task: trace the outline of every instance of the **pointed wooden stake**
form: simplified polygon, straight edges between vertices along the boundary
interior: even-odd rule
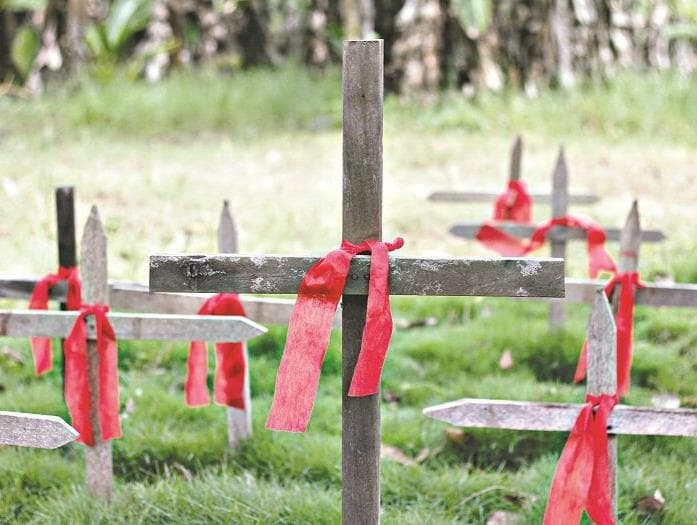
[[[568,182],[568,173],[564,149],[561,145],[552,178],[552,218],[561,217],[567,214],[569,201]],[[549,325],[552,330],[560,328],[564,324],[565,310],[564,300],[551,301],[550,308]],[[566,239],[555,239],[553,236],[550,242],[551,252],[551,256],[565,259],[566,255],[567,243]]]
[[[518,135],[515,140],[511,149],[511,152],[509,178],[511,180],[520,180],[521,174],[522,149],[523,147],[522,136]]]
[[[624,226],[620,234],[620,255],[618,265],[618,272],[629,272],[638,271],[638,266],[640,247],[642,241],[640,219],[638,207],[638,201],[634,200]]]
[[[247,344],[243,343],[245,366],[244,389],[244,401],[245,409],[241,410],[233,407],[228,407],[227,414],[228,436],[228,444],[230,448],[236,448],[242,440],[252,437],[252,412],[249,371],[249,362]],[[230,211],[229,203],[226,199],[223,204],[218,230],[218,252],[231,254],[238,253],[238,235],[232,215]]]
[[[78,435],[76,430],[59,417],[53,416],[0,411],[0,445],[5,445],[49,449],[55,449],[75,440]]]
[[[113,491],[112,448],[111,442],[102,441],[98,415],[99,397],[99,355],[96,341],[94,340],[95,332],[94,318],[89,318],[87,323],[90,339],[87,346],[89,370],[90,402],[90,418],[95,437],[95,446],[86,448],[86,480],[88,489],[93,495],[110,499]],[[83,304],[108,304],[107,257],[107,241],[97,208],[93,206],[83,232],[81,243],[81,264]]]
[[[597,290],[594,304],[592,308],[588,328],[588,354],[587,393],[593,395],[607,394],[612,396],[617,390],[616,337],[616,328],[613,315],[608,301],[603,290]],[[618,447],[617,434],[608,434],[608,447],[612,494],[613,516],[617,517],[617,467]]]

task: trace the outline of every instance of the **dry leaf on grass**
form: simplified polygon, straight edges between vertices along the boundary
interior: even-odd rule
[[[658,513],[663,509],[665,503],[665,499],[662,495],[659,489],[657,489],[652,496],[646,496],[639,499],[636,505],[636,509],[641,513],[650,515]]]
[[[416,466],[417,464],[414,460],[402,452],[399,448],[385,444],[381,444],[380,452],[381,458],[391,460],[396,462],[405,466]]]
[[[511,369],[514,363],[512,356],[512,353],[507,349],[502,355],[499,362],[500,369],[506,370]]]
[[[451,427],[445,429],[444,433],[447,441],[452,444],[458,446],[463,445],[466,439],[466,435],[465,431],[459,428]]]
[[[519,515],[506,511],[499,510],[492,513],[486,521],[486,525],[516,525],[522,522]]]

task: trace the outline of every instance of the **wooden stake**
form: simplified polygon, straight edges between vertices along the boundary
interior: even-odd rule
[[[243,393],[245,409],[241,410],[230,406],[227,411],[228,439],[229,448],[236,448],[241,441],[252,437],[252,412],[249,369],[249,361],[246,343],[243,343],[245,364],[246,362]],[[224,200],[217,233],[218,241],[218,252],[223,253],[238,253],[238,235],[228,202]]]
[[[77,253],[75,227],[74,200],[74,188],[70,186],[64,187],[56,187],[55,192],[58,253],[59,266],[67,268],[77,266]],[[61,366],[63,381],[63,385],[65,380],[65,363],[64,340],[61,340],[61,347],[62,355]],[[60,301],[60,310],[65,311],[68,304],[64,301]]]
[[[587,393],[593,395],[607,394],[612,395],[617,391],[616,336],[616,328],[612,311],[603,290],[598,290],[596,294],[596,298],[591,313],[588,328],[588,354]],[[618,449],[617,436],[610,433],[608,447],[612,492],[613,515],[617,517],[617,453]]]
[[[349,41],[344,43],[343,73],[343,239],[353,242],[361,242],[367,239],[381,239],[382,202],[383,72],[383,40]],[[367,295],[354,296],[344,295],[342,317],[343,387],[342,406],[342,522],[353,525],[379,524],[380,500],[380,394],[366,397],[348,397],[348,391],[360,349],[367,305]]]
[[[564,151],[561,146],[552,178],[552,217],[555,218],[565,216],[568,210],[569,197],[568,188],[568,174]],[[550,329],[554,330],[563,326],[565,314],[565,305],[563,300],[551,301],[549,321]],[[567,240],[563,239],[556,239],[552,238],[550,242],[551,252],[551,257],[566,259]]]
[[[509,172],[509,180],[520,180],[521,174],[522,149],[523,145],[522,140],[522,136],[518,135],[515,140],[511,149],[510,165]]]
[[[95,446],[86,448],[86,480],[88,489],[94,496],[111,499],[113,489],[112,446],[110,441],[102,441],[98,415],[99,385],[99,355],[95,336],[96,330],[94,320],[91,316],[87,321],[89,338],[87,347],[89,370],[90,402],[90,417],[95,437]],[[81,266],[83,282],[83,303],[88,304],[106,304],[108,300],[107,259],[107,242],[97,208],[93,206],[85,227],[81,243]]]

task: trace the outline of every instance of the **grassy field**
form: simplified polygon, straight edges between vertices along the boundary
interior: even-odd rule
[[[87,80],[60,88],[39,102],[0,99],[0,185],[4,220],[0,225],[1,273],[35,275],[55,269],[53,186],[75,184],[80,228],[92,203],[98,205],[109,234],[110,277],[145,280],[148,253],[215,250],[215,228],[222,198],[231,199],[244,253],[322,253],[338,245],[340,232],[340,78],[334,70],[318,77],[290,68],[225,76],[206,71],[177,74],[156,87],[119,81],[104,86]],[[608,225],[621,225],[633,197],[639,198],[644,226],[665,230],[669,241],[642,249],[641,271],[646,279],[658,275],[697,282],[697,245],[691,220],[697,192],[697,83],[668,76],[626,75],[609,85],[588,86],[570,94],[544,93],[534,101],[510,94],[468,100],[450,93],[436,100],[387,98],[385,113],[385,236],[404,235],[407,243],[401,255],[484,255],[482,248],[447,236],[448,226],[458,220],[488,217],[490,206],[438,205],[424,201],[430,190],[448,188],[501,188],[505,179],[509,144],[516,132],[527,139],[522,172],[533,188],[547,188],[559,143],[565,144],[573,189],[602,194],[601,204],[577,209]],[[340,510],[340,353],[338,333],[332,339],[309,432],[299,436],[263,430],[285,335],[284,327],[273,327],[268,334],[250,343],[255,436],[238,451],[226,451],[224,411],[216,407],[191,410],[182,405],[186,344],[120,343],[119,354],[124,438],[114,443],[117,492],[113,505],[104,505],[84,495],[82,449],[75,444],[56,451],[0,449],[0,523],[338,523]],[[589,313],[586,307],[571,307],[564,331],[549,334],[546,304],[476,299],[394,299],[395,316],[404,320],[437,319],[437,326],[396,330],[383,378],[383,443],[422,461],[410,467],[386,457],[382,469],[383,523],[483,523],[499,509],[518,515],[521,523],[540,523],[554,464],[566,438],[564,434],[455,430],[421,416],[422,407],[466,396],[529,400],[581,401],[584,387],[569,384]],[[620,438],[620,523],[696,524],[697,517],[697,439]],[[636,309],[634,385],[626,403],[648,405],[656,393],[679,395],[683,406],[697,406],[697,319],[690,311]],[[26,341],[7,339],[0,343],[0,408],[66,415],[58,374],[35,379]],[[666,499],[661,512],[644,514],[638,501],[658,490]],[[582,277],[586,265],[582,244],[570,250],[569,274]],[[515,365],[502,371],[498,359],[510,350]],[[535,218],[544,219],[549,210],[538,206]]]

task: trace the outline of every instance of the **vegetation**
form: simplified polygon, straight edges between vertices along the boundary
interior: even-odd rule
[[[37,275],[55,268],[53,185],[76,184],[80,225],[92,203],[98,204],[108,232],[111,278],[145,279],[145,260],[152,251],[213,251],[221,197],[231,198],[244,252],[323,253],[335,246],[339,239],[340,104],[338,72],[331,70],[318,76],[290,66],[277,71],[258,70],[228,75],[178,73],[152,88],[117,77],[113,82],[77,81],[36,102],[0,99],[0,188],[5,204],[0,240],[4,274]],[[438,187],[502,187],[511,135],[523,131],[526,141],[522,173],[533,187],[547,187],[559,141],[565,141],[573,188],[603,194],[602,204],[583,210],[604,223],[620,224],[634,195],[640,198],[644,224],[667,231],[666,244],[641,248],[641,270],[647,279],[658,275],[687,279],[697,275],[691,215],[697,192],[691,182],[695,163],[695,85],[676,77],[624,76],[615,82],[566,93],[543,92],[535,101],[511,94],[456,101],[447,94],[433,100],[388,98],[386,106],[385,234],[406,236],[405,254],[483,254],[480,247],[449,238],[446,227],[457,220],[483,218],[490,208],[426,204],[425,193]],[[84,495],[82,448],[75,444],[56,451],[0,449],[0,523],[337,523],[340,510],[340,358],[338,333],[332,339],[309,432],[300,436],[263,430],[285,335],[284,327],[275,327],[250,343],[255,436],[237,452],[226,451],[224,411],[218,407],[190,410],[182,405],[186,343],[119,343],[119,358],[124,437],[114,443],[117,495],[110,507]],[[397,329],[386,364],[383,386],[383,442],[418,463],[410,467],[386,457],[382,471],[384,523],[484,523],[495,510],[520,514],[523,523],[539,523],[554,466],[566,435],[455,429],[421,416],[422,407],[464,396],[553,401],[581,401],[584,387],[570,384],[589,309],[570,306],[565,331],[548,334],[546,304],[503,300],[394,298],[395,317],[409,322],[434,317],[436,326]],[[624,524],[693,524],[697,506],[694,462],[697,440],[622,436],[620,440],[620,521]],[[627,403],[650,406],[653,395],[671,393],[686,406],[697,407],[697,321],[692,311],[636,308],[634,385]],[[61,397],[60,373],[34,378],[27,341],[5,339],[0,346],[0,407],[68,416]],[[571,249],[570,274],[584,274],[583,245]],[[661,510],[651,513],[640,502],[659,490],[666,501]],[[511,352],[514,366],[503,370],[498,362],[505,351]],[[548,212],[541,206],[535,210],[539,220]]]

